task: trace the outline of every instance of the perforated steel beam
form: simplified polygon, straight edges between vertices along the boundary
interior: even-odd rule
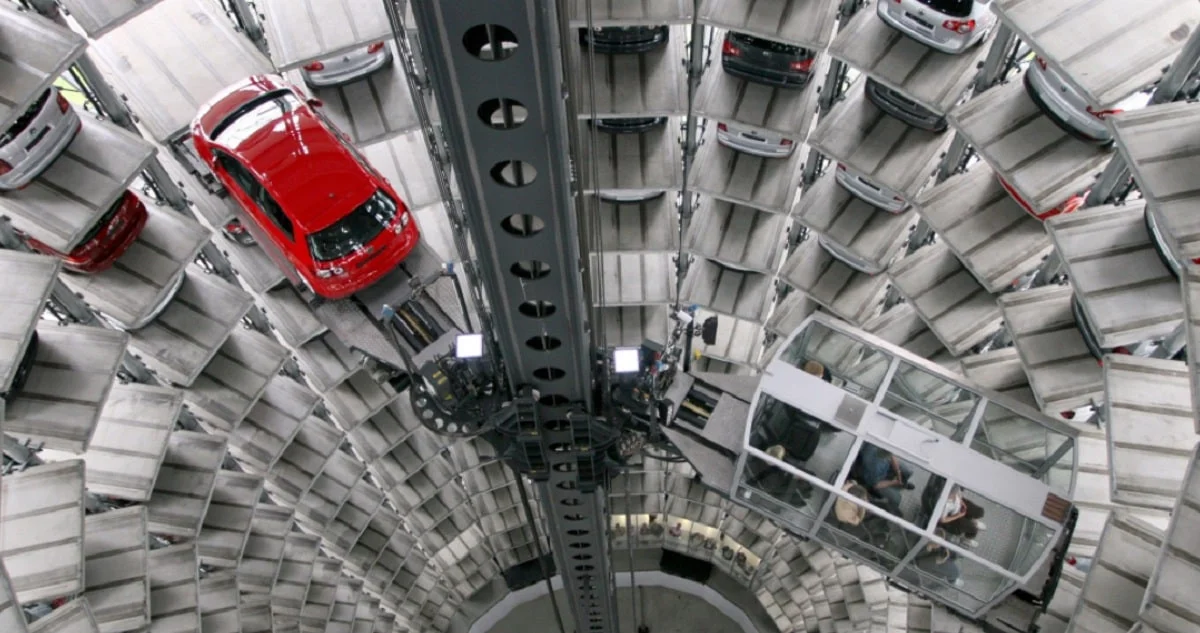
[[[480,276],[494,315],[493,334],[516,405],[518,428],[511,458],[536,481],[577,632],[609,633],[617,630],[613,577],[610,569],[601,449],[607,440],[592,416],[592,349],[588,334],[587,304],[568,157],[570,100],[563,100],[563,61],[559,53],[561,23],[554,3],[527,0],[450,0],[415,3],[412,8],[430,82],[439,105],[452,163],[459,177],[466,220],[476,243]]]

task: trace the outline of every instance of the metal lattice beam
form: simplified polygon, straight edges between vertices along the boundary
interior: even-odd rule
[[[460,181],[464,214],[478,249],[480,278],[495,316],[492,330],[516,404],[518,436],[509,446],[523,453],[512,457],[538,483],[556,558],[578,632],[606,633],[617,630],[614,587],[609,558],[601,450],[608,439],[598,429],[591,412],[593,350],[588,336],[585,288],[568,156],[568,129],[563,97],[564,76],[559,50],[560,24],[554,3],[525,0],[459,0],[416,3],[412,6],[430,82],[439,105],[451,159]]]

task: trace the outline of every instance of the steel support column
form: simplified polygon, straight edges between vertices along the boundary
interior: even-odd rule
[[[460,182],[464,215],[477,247],[480,278],[494,315],[492,331],[514,399],[520,435],[514,445],[527,453],[518,460],[537,484],[577,633],[617,631],[614,583],[609,554],[603,452],[611,438],[594,417],[592,400],[594,356],[588,333],[588,305],[568,154],[568,116],[556,3],[531,0],[449,0],[414,3],[413,10],[429,80],[440,109],[450,157]],[[525,117],[512,116],[519,105]]]
[[[1194,76],[1197,65],[1200,61],[1200,30],[1194,30],[1183,48],[1162,77],[1151,96],[1148,105],[1167,103],[1179,99],[1190,79]],[[1112,202],[1114,193],[1131,178],[1129,168],[1120,152],[1116,152],[1089,193],[1084,206],[1096,206]]]
[[[701,0],[693,0],[693,13],[690,29],[689,51],[686,65],[688,74],[687,87],[687,108],[684,137],[682,147],[682,187],[680,197],[680,220],[678,230],[679,247],[677,253],[676,310],[680,308],[680,299],[685,278],[690,266],[691,259],[685,248],[686,235],[694,214],[697,195],[689,187],[691,168],[699,145],[698,138],[698,117],[694,111],[695,99],[706,64],[705,43],[705,29],[698,19],[701,6]]]
[[[971,96],[976,96],[1002,80],[1007,70],[1011,54],[1017,43],[1016,34],[1006,25],[1001,23],[983,63],[972,85]],[[968,143],[966,137],[956,132],[939,168],[937,179],[939,183],[962,169]]]
[[[265,55],[269,55],[269,49],[265,34],[261,26],[257,12],[248,0],[229,0],[228,9],[238,26],[252,43]]]

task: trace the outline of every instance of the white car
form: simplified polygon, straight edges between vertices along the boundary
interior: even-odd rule
[[[874,183],[865,176],[842,163],[838,163],[835,175],[836,182],[856,197],[873,206],[889,213],[898,214],[908,209],[909,203],[897,192]]]
[[[1090,104],[1086,97],[1069,84],[1040,57],[1035,57],[1024,75],[1024,85],[1032,100],[1052,121],[1069,134],[1083,141],[1105,145],[1111,144],[1115,139],[1105,123],[1106,117],[1128,110],[1140,109],[1148,104],[1151,96],[1149,91],[1138,92],[1107,108]]]
[[[794,141],[781,135],[755,128],[732,123],[720,122],[717,127],[717,139],[718,143],[739,152],[767,158],[782,158],[790,156],[795,148]]]
[[[829,255],[851,268],[859,272],[873,276],[885,271],[886,267],[877,266],[838,244],[827,239],[823,236],[818,236],[818,243]]]
[[[312,62],[303,66],[303,77],[306,84],[313,88],[336,86],[360,79],[388,66],[392,61],[392,54],[386,42],[380,41],[359,49],[333,57]]]
[[[82,125],[78,115],[56,87],[51,87],[0,136],[0,190],[9,190],[24,187],[49,166],[70,144]]]
[[[960,54],[984,39],[996,22],[998,17],[991,11],[991,0],[877,0],[877,14],[888,25],[906,35],[932,48],[948,54]]]

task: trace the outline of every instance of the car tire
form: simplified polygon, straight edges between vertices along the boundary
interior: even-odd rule
[[[38,333],[34,331],[23,356],[17,367],[10,389],[5,395],[5,400],[10,400],[13,396],[21,391],[27,381],[33,365],[36,358],[39,345],[39,340]]]
[[[1143,220],[1147,233],[1150,238],[1150,242],[1160,260],[1166,269],[1177,279],[1181,274],[1177,268],[1180,264],[1173,262],[1169,252],[1161,246],[1158,240],[1153,237],[1155,232],[1151,229],[1150,208],[1145,208],[1144,213]]]

